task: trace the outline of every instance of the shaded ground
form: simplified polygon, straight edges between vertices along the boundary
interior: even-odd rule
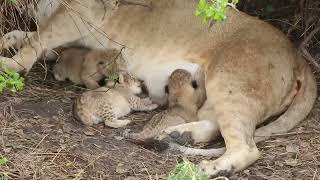
[[[142,179],[164,179],[168,173],[180,159],[179,155],[158,152],[144,148],[131,142],[116,139],[115,137],[123,130],[107,128],[102,125],[86,128],[73,119],[71,109],[74,98],[80,94],[82,90],[70,84],[55,82],[50,73],[37,64],[27,76],[27,86],[25,91],[15,94],[5,92],[0,98],[0,154],[10,160],[6,166],[0,166],[0,172],[6,172],[13,179],[109,179],[123,179],[127,177],[136,177]],[[299,180],[320,179],[320,103],[318,99],[312,112],[307,119],[290,133],[273,137],[257,146],[262,152],[261,158],[246,170],[236,174],[231,179],[267,180],[272,179],[295,179]],[[297,46],[302,40],[303,24],[298,23],[294,24],[293,15],[298,13],[297,1],[282,1],[278,3],[274,1],[263,1],[273,6],[268,6],[262,3],[252,3],[256,1],[243,0],[240,7],[251,14],[256,15],[272,23],[283,30]],[[145,120],[149,119],[155,111],[148,113],[137,113],[130,116],[135,122],[129,128],[134,129],[141,128]],[[319,52],[319,43],[316,39],[308,47],[316,58]],[[192,161],[197,162],[204,158],[193,156]],[[320,82],[320,74],[315,72],[318,82]],[[248,7],[248,2],[253,4]]]

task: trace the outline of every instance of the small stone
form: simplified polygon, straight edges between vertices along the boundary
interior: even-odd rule
[[[3,149],[5,153],[10,153],[12,149],[11,147],[8,147]]]
[[[130,176],[127,177],[123,180],[139,180],[141,179],[136,177]]]
[[[114,138],[115,140],[120,141],[124,139],[124,137],[120,136],[114,136]]]
[[[93,131],[84,131],[84,134],[87,136],[94,136],[95,135]]]
[[[71,128],[69,124],[65,124],[64,126],[63,124],[63,132],[67,133],[71,132],[72,129]]]
[[[296,166],[297,166],[298,162],[297,159],[287,159],[286,161],[285,159],[285,164],[293,167]]]
[[[242,172],[248,176],[250,175],[250,171],[249,170],[245,170]]]
[[[59,121],[59,118],[56,116],[52,116],[52,119],[55,121]]]
[[[290,143],[291,144],[286,145],[286,151],[290,153],[299,153],[299,146],[295,145]]]
[[[283,167],[283,163],[279,161],[276,161],[275,164],[276,166]]]
[[[124,167],[124,164],[120,163],[119,163],[116,168],[116,172],[119,174],[123,174],[129,172],[129,170]]]

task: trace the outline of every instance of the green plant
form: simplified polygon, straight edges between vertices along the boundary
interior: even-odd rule
[[[197,166],[186,159],[183,159],[183,162],[176,165],[175,169],[172,171],[170,173],[167,179],[170,180],[209,180],[209,176],[207,175],[198,168]]]
[[[0,159],[0,166],[6,165],[6,164],[8,161],[6,157],[1,156]],[[0,172],[0,174],[1,180],[8,180],[9,178],[10,177],[6,174],[8,173]]]
[[[119,76],[118,73],[112,73],[112,74],[108,76],[105,80],[108,81],[110,80],[116,82],[119,80]]]
[[[207,23],[209,21],[222,21],[226,18],[226,14],[225,16],[227,6],[229,6],[235,8],[239,0],[210,0],[209,4],[207,1],[208,0],[199,0],[198,7],[197,5],[196,12],[196,16],[200,17],[204,23]]]
[[[5,173],[0,172],[1,180],[9,180],[9,176]]]
[[[5,1],[13,4],[17,4],[17,0],[7,0]]]
[[[0,166],[4,165],[8,162],[7,158],[3,157],[1,157],[0,160]]]
[[[1,67],[2,70],[0,70],[0,94],[6,88],[8,88],[10,91],[15,92],[22,90],[23,90],[24,86],[24,78],[20,76],[20,74],[14,71],[9,69],[2,65],[1,64],[2,69]]]

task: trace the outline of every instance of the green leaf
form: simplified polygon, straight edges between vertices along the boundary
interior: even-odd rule
[[[239,0],[231,0],[212,0],[208,2],[212,2],[210,4],[206,1],[208,0],[199,0],[199,2],[195,12],[195,15],[201,18],[201,20],[205,23],[212,20],[215,21],[223,21],[226,17],[225,13],[226,15],[227,6],[235,7]]]
[[[9,180],[9,176],[5,173],[0,173],[1,174],[3,174],[1,176],[3,177],[0,179],[5,180]]]
[[[199,0],[198,9],[200,10],[204,10],[208,8],[208,4],[206,0]]]
[[[3,158],[0,158],[0,165],[5,165],[8,161],[5,157],[1,157]]]
[[[3,82],[7,81],[6,80],[4,76],[0,75],[0,83]]]
[[[171,171],[167,179],[170,180],[209,180],[209,176],[207,175],[197,167],[197,166],[186,159],[184,159],[183,162],[178,164],[173,171]]]

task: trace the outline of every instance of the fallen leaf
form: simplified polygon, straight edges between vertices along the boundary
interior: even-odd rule
[[[286,151],[290,153],[299,153],[299,146],[297,145],[291,144],[291,143],[287,145],[286,146]]]
[[[114,136],[114,140],[115,139],[118,141],[123,140],[125,138],[121,136]]]
[[[84,134],[88,136],[94,136],[95,135],[93,131],[84,131]]]
[[[120,163],[119,163],[116,168],[116,172],[120,174],[123,174],[129,172],[129,170],[124,167],[124,164]]]

